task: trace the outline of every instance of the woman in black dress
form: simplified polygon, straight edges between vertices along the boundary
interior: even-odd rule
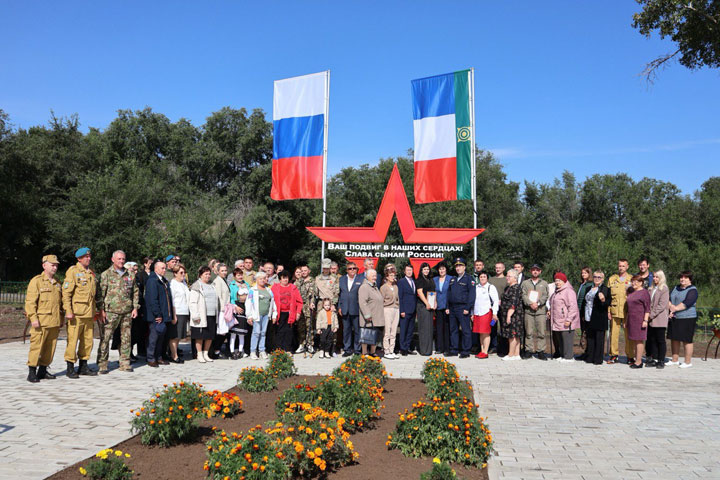
[[[433,312],[437,303],[430,304],[429,296],[430,297],[435,295],[435,284],[431,276],[431,270],[428,263],[423,263],[420,268],[420,273],[415,283],[417,295],[417,302],[416,306],[418,327],[418,352],[424,356],[431,356],[433,349]]]
[[[499,319],[500,336],[509,340],[509,352],[502,360],[507,361],[520,360],[520,340],[524,334],[524,313],[521,287],[518,283],[518,276],[517,271],[511,269],[506,275],[508,285],[503,294],[501,300]]]

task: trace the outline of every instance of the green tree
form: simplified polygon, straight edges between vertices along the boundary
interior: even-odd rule
[[[636,0],[643,7],[641,12],[633,14],[633,27],[647,38],[657,31],[661,38],[669,37],[678,45],[675,51],[661,56],[647,64],[643,74],[652,82],[658,69],[679,55],[679,62],[687,68],[696,69],[705,66],[715,68],[720,67],[720,1],[716,0]]]

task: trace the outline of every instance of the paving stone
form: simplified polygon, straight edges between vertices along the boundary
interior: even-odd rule
[[[538,361],[504,362],[495,357],[482,361],[453,359],[460,373],[472,382],[480,412],[494,435],[497,455],[489,461],[490,479],[518,478],[523,479],[546,478],[593,480],[599,478],[641,479],[720,478],[720,427],[720,361],[696,362],[695,369],[631,370],[622,364],[598,367],[578,362],[569,365]],[[60,375],[56,380],[30,384],[25,381],[28,344],[9,343],[0,345],[0,383],[3,387],[3,400],[0,406],[0,479],[16,479],[20,470],[27,479],[40,479],[129,437],[130,409],[138,406],[161,384],[183,379],[201,382],[206,388],[225,390],[233,386],[242,367],[264,363],[247,359],[201,364],[195,361],[153,369],[141,365],[133,374],[112,370],[109,375],[72,380]],[[419,378],[424,357],[410,356],[384,362],[392,378]],[[343,359],[325,359],[296,357],[299,375],[329,374]],[[64,340],[59,341],[51,372],[64,373]],[[29,452],[42,447],[46,461],[40,463]],[[117,368],[117,351],[111,351],[111,369]],[[183,349],[189,357],[189,344]]]

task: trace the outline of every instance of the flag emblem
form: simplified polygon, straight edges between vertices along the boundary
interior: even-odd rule
[[[470,141],[471,137],[471,129],[468,127],[461,127],[457,128],[457,138],[459,142]]]

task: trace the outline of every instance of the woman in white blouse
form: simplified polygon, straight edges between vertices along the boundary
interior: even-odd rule
[[[499,320],[497,315],[500,303],[497,288],[488,282],[489,276],[488,272],[484,270],[478,274],[478,282],[476,285],[476,298],[473,310],[473,333],[478,333],[480,337],[481,350],[475,358],[484,359],[488,358],[488,354],[490,343],[491,326]]]
[[[182,264],[178,264],[173,269],[174,277],[170,282],[173,304],[177,321],[175,325],[169,325],[169,344],[172,363],[185,363],[178,355],[178,349],[180,340],[185,338],[190,319],[189,304],[189,300],[190,292],[186,282],[186,269]]]

